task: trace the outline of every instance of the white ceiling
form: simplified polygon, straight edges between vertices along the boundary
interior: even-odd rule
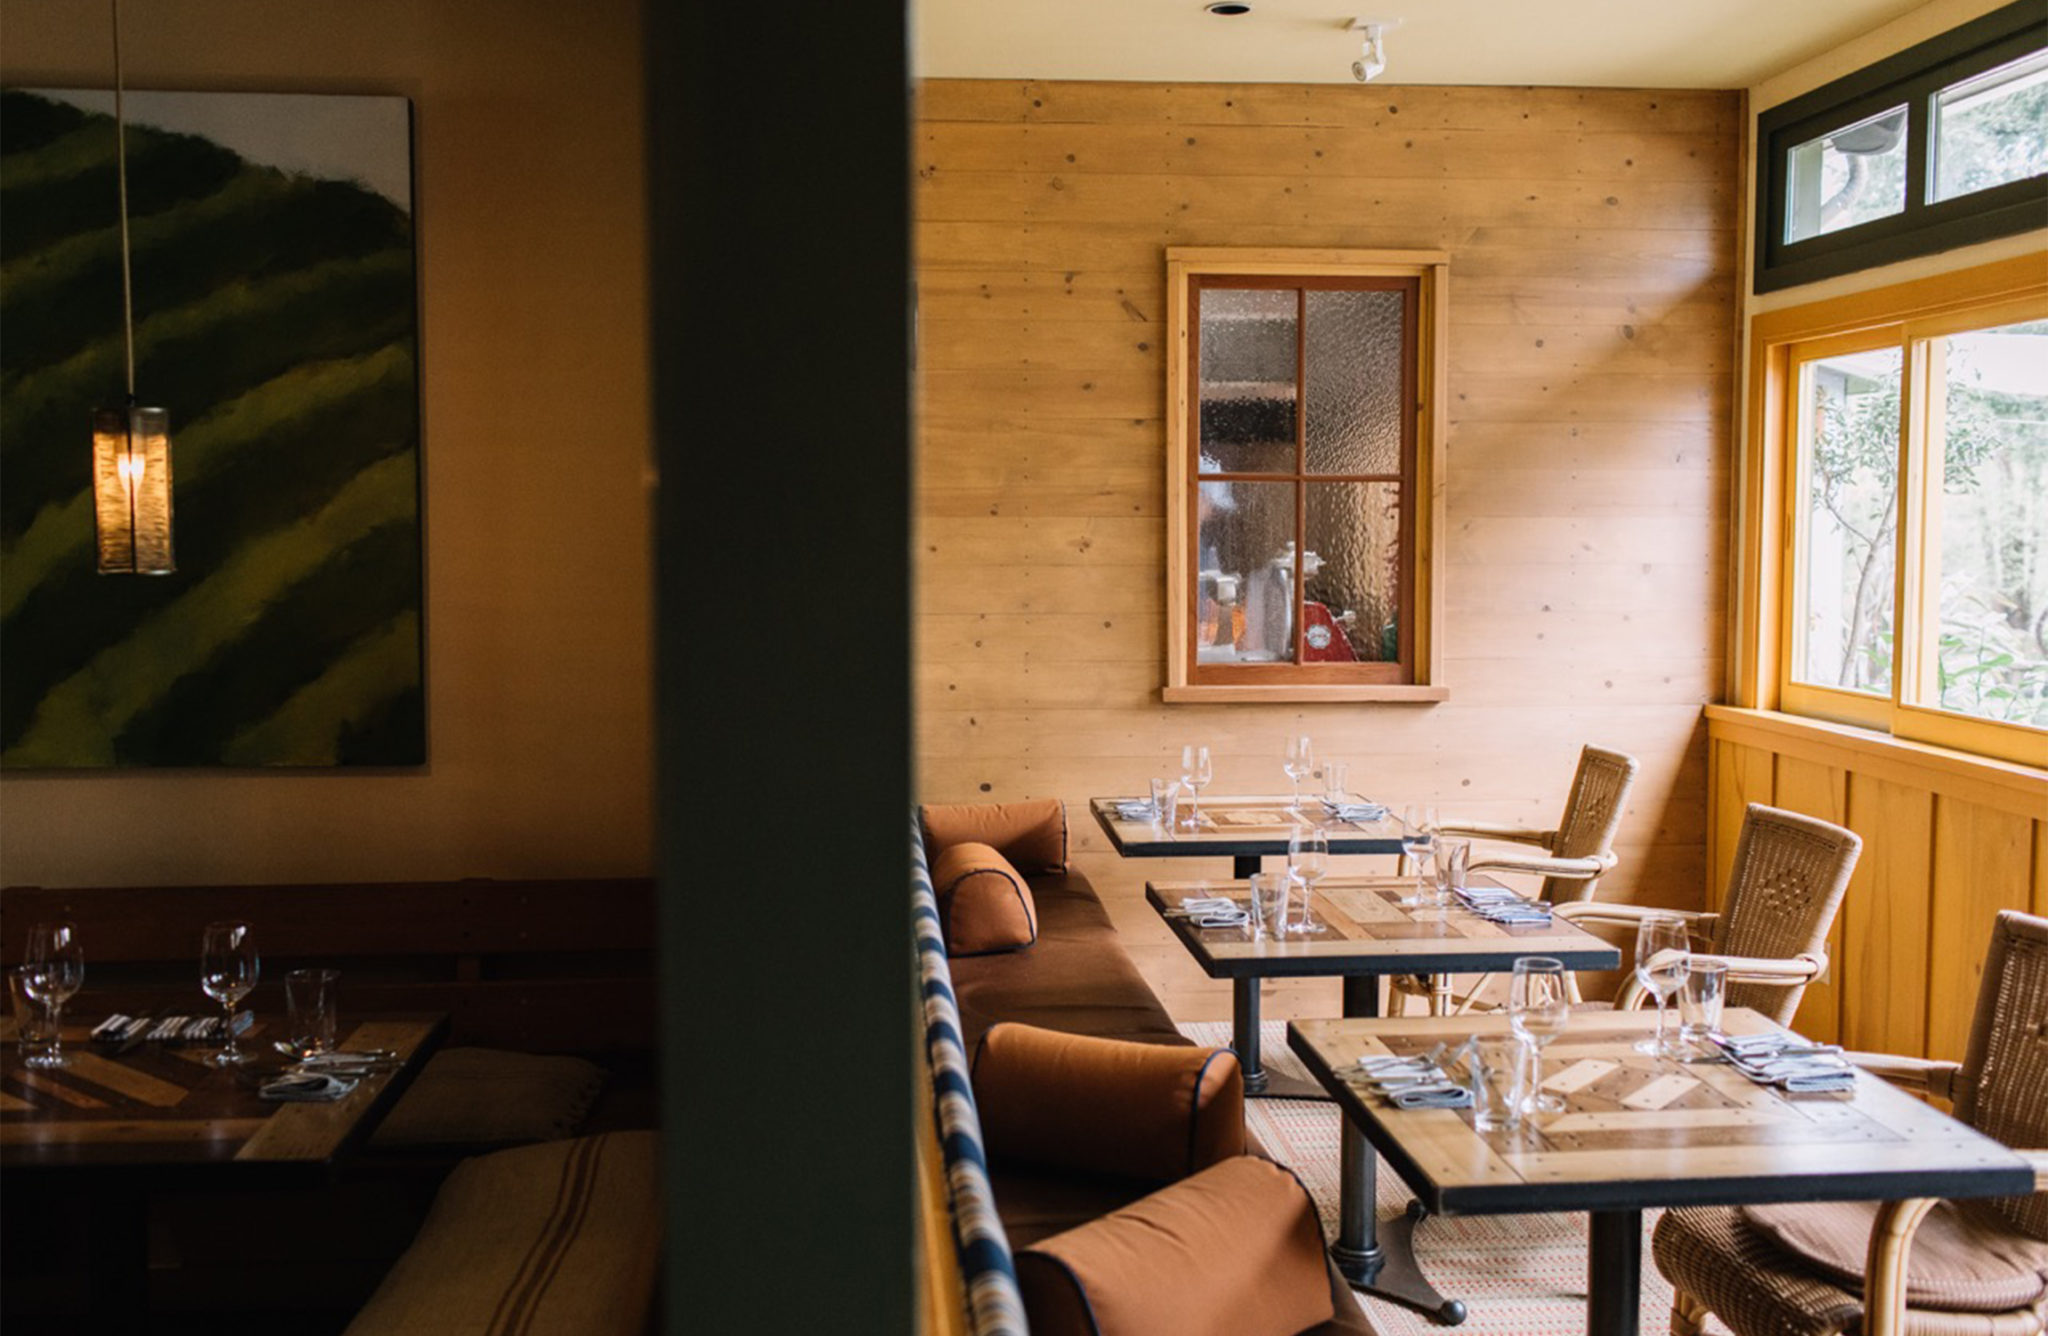
[[[1207,14],[1202,0],[914,0],[916,72],[923,77],[1226,82],[1350,83],[1361,37],[1345,28],[1352,16],[1403,21],[1386,39],[1387,69],[1376,82],[1423,84],[1747,88],[1922,5],[1926,0],[1252,0],[1253,12],[1234,19]]]

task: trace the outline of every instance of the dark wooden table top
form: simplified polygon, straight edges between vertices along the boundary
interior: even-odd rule
[[[1146,897],[1209,977],[1264,977],[1386,973],[1478,973],[1511,969],[1518,958],[1552,956],[1572,970],[1613,970],[1621,965],[1616,947],[1559,917],[1547,925],[1498,925],[1461,908],[1438,909],[1400,905],[1399,900],[1414,890],[1413,878],[1329,876],[1319,883],[1309,905],[1313,918],[1327,929],[1313,936],[1254,937],[1249,928],[1202,928],[1175,912],[1186,897],[1228,897],[1244,903],[1249,895],[1246,882],[1231,880],[1147,882]],[[1484,876],[1474,878],[1474,884],[1499,884]]]
[[[1508,1029],[1506,1016],[1295,1021],[1288,1028],[1289,1044],[1343,1110],[1433,1212],[1506,1213],[1567,1210],[1613,1211],[1684,1205],[2016,1195],[2031,1192],[2032,1170],[2012,1151],[1869,1073],[1858,1073],[1853,1093],[1795,1096],[1752,1083],[1725,1063],[1684,1063],[1634,1052],[1633,1043],[1655,1029],[1653,1012],[1581,1012],[1544,1053],[1545,1089],[1565,1095],[1566,1112],[1527,1119],[1514,1131],[1478,1132],[1470,1109],[1398,1109],[1362,1082],[1357,1059],[1370,1054],[1416,1054],[1439,1042]],[[1760,1033],[1777,1027],[1756,1012],[1733,1008],[1723,1019],[1727,1033]]]
[[[36,1071],[23,1066],[10,1021],[0,1022],[0,1167],[9,1171],[107,1168],[174,1170],[236,1166],[237,1174],[260,1170],[273,1176],[319,1178],[375,1127],[441,1042],[447,1021],[439,1014],[366,1017],[346,1029],[338,1046],[347,1050],[388,1049],[402,1056],[399,1068],[366,1076],[348,1096],[331,1103],[265,1101],[256,1087],[285,1064],[271,1043],[278,1026],[258,1024],[240,1042],[257,1060],[236,1069],[212,1067],[209,1046],[172,1047],[146,1042],[118,1055],[85,1038],[93,1016],[64,1027],[69,1067]]]
[[[1303,820],[1290,810],[1291,798],[1282,796],[1223,796],[1202,799],[1200,828],[1165,828],[1149,820],[1124,820],[1117,815],[1117,804],[1133,799],[1091,798],[1090,810],[1120,856],[1136,858],[1215,856],[1249,857],[1287,854],[1290,831]],[[1401,854],[1402,822],[1391,814],[1375,822],[1342,821],[1325,813],[1320,795],[1303,795],[1303,811],[1326,830],[1331,854]]]

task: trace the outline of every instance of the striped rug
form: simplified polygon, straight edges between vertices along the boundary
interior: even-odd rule
[[[1418,1230],[1417,1252],[1424,1273],[1446,1297],[1463,1300],[1470,1314],[1462,1326],[1448,1329],[1413,1311],[1360,1294],[1359,1303],[1381,1336],[1578,1336],[1585,1331],[1587,1232],[1584,1214],[1434,1217]],[[1247,1127],[1272,1155],[1293,1168],[1312,1193],[1322,1213],[1325,1233],[1335,1238],[1339,1189],[1338,1115],[1334,1105],[1318,1101],[1256,1098],[1247,1102]],[[1672,1292],[1650,1259],[1647,1235],[1656,1213],[1645,1212],[1641,1331],[1649,1336],[1667,1332]],[[1309,1076],[1285,1045],[1284,1021],[1263,1025],[1261,1048],[1268,1068],[1307,1080]],[[1378,1214],[1383,1220],[1404,1210],[1412,1194],[1383,1160],[1378,1175]],[[1231,1037],[1228,1023],[1189,1023],[1178,1027],[1198,1044],[1227,1047]]]

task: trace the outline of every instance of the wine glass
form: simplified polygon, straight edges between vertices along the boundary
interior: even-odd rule
[[[1667,1038],[1666,1023],[1670,1000],[1684,982],[1690,966],[1690,936],[1686,921],[1674,915],[1652,913],[1640,922],[1636,946],[1635,973],[1642,986],[1654,995],[1658,1008],[1658,1026],[1655,1038],[1640,1041],[1634,1045],[1636,1051],[1670,1057],[1682,1056]]]
[[[1183,824],[1190,829],[1200,829],[1200,792],[1214,779],[1210,747],[1190,744],[1183,747],[1181,757],[1181,777],[1195,797],[1190,812]]]
[[[1300,823],[1290,831],[1288,855],[1289,875],[1301,883],[1303,891],[1301,898],[1302,912],[1300,919],[1290,926],[1294,931],[1313,934],[1323,930],[1311,917],[1309,903],[1314,888],[1327,873],[1328,847],[1327,831],[1313,823]]]
[[[1432,889],[1429,885],[1425,870],[1434,852],[1436,839],[1437,813],[1433,805],[1411,803],[1404,811],[1401,839],[1403,854],[1414,862],[1416,885],[1415,892],[1399,901],[1403,906],[1425,906],[1437,903]]]
[[[1565,1111],[1565,1102],[1560,1096],[1541,1092],[1542,1053],[1547,1043],[1567,1030],[1572,1013],[1563,962],[1551,957],[1523,957],[1514,963],[1508,1007],[1511,1029],[1536,1049],[1536,1074],[1529,1103],[1531,1112],[1558,1113]]]
[[[47,1048],[26,1058],[25,1065],[41,1068],[60,1068],[70,1064],[61,1047],[61,1014],[65,1003],[80,989],[84,975],[84,960],[75,925],[62,921],[32,925],[25,949],[23,987],[29,997],[48,1013],[50,1041]]]
[[[250,925],[239,921],[222,921],[206,925],[202,942],[201,986],[206,995],[223,1006],[225,1013],[225,1045],[211,1060],[215,1065],[230,1066],[245,1062],[248,1056],[238,1048],[233,1025],[236,1006],[256,985],[261,968]]]
[[[1300,808],[1300,781],[1313,773],[1315,767],[1313,745],[1310,737],[1306,735],[1292,735],[1288,738],[1283,769],[1289,778],[1293,789],[1293,795],[1290,810],[1299,812]]]

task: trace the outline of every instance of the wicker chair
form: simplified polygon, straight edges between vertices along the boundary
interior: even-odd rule
[[[1709,951],[1694,958],[1724,960],[1729,966],[1726,1006],[1752,1008],[1781,1024],[1789,1024],[1807,985],[1826,971],[1825,942],[1863,844],[1861,838],[1847,829],[1801,814],[1750,803],[1739,837],[1721,912],[1678,914],[1710,939]],[[1557,914],[1578,924],[1638,925],[1645,916],[1675,912],[1637,905],[1582,902],[1558,906]],[[1640,1005],[1645,994],[1639,981],[1630,976],[1613,1003],[1618,1010]]]
[[[1695,1336],[1709,1312],[1743,1336],[1826,1336],[1857,1330],[1863,1336],[2033,1336],[2048,1329],[2048,1296],[2003,1312],[1907,1307],[1907,1258],[1917,1232],[1939,1202],[1909,1199],[1876,1205],[1864,1264],[1862,1293],[1832,1282],[1764,1236],[1735,1208],[1707,1207],[1670,1210],[1660,1219],[1652,1241],[1657,1266],[1676,1288],[1671,1327],[1674,1336]],[[1957,1119],[2017,1150],[2034,1165],[2034,1195],[1969,1203],[1958,1212],[1975,1229],[2048,1258],[2048,1149],[2048,1114],[2048,920],[2007,910],[1997,918],[1965,1060],[1960,1064],[1856,1054],[1861,1065],[1902,1085],[1953,1099]]]
[[[1454,820],[1438,825],[1442,835],[1529,846],[1544,852],[1475,851],[1468,871],[1503,871],[1543,876],[1541,897],[1555,904],[1592,899],[1600,877],[1618,861],[1610,847],[1639,765],[1632,756],[1587,745],[1582,751],[1558,828],[1545,830]],[[1396,994],[1428,998],[1432,1015],[1445,1015],[1451,1010],[1450,976],[1395,976],[1392,986]],[[1468,1009],[1488,976],[1479,976],[1460,1010]]]

